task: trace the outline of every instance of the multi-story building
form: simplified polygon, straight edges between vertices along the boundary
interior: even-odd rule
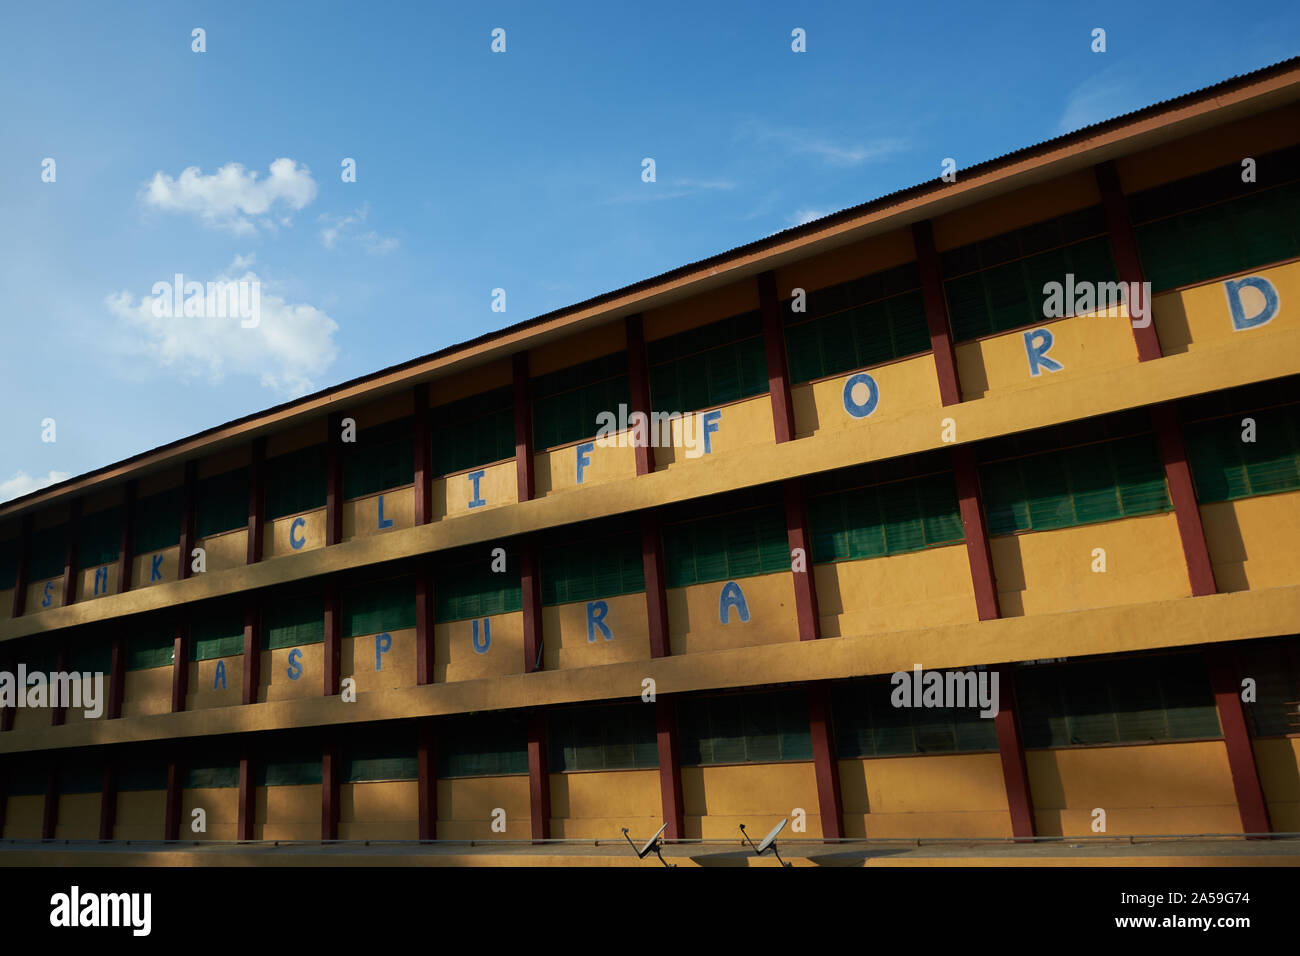
[[[101,711],[0,691],[3,838],[140,840],[516,840],[647,836],[666,820],[670,839],[727,837],[789,817],[806,838],[1063,836],[1105,834],[1210,834],[1300,831],[1300,310],[1300,60],[1292,60],[930,181],[600,297],[174,442],[0,506],[0,670],[104,674]],[[996,716],[966,705],[896,707],[894,674],[918,668],[999,680]],[[679,413],[654,445],[634,427],[646,412]],[[1119,311],[1104,302],[1117,281],[1129,290]]]

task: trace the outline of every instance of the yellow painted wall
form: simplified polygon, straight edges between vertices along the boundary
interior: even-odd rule
[[[806,833],[795,834],[788,824],[785,832],[792,838],[804,837],[820,838],[822,831],[813,762],[801,762],[695,767],[682,767],[682,784],[685,836],[689,839],[741,838],[739,824],[744,823],[752,839],[759,840],[783,817],[791,817],[797,807],[806,813]]]
[[[98,839],[101,802],[101,793],[88,793],[84,794],[61,794],[58,803],[58,813],[55,831],[55,839],[89,840]]]
[[[413,527],[414,523],[414,487],[409,485],[377,495],[342,502],[342,534],[344,540],[378,534],[397,529]],[[393,522],[391,526],[379,529],[379,498],[383,498],[384,520]]]
[[[1005,837],[1012,836],[1000,756],[996,752],[838,760],[846,837],[892,838]]]
[[[165,835],[166,790],[118,792],[117,798],[114,834],[114,840],[163,840]]]
[[[585,667],[620,661],[648,659],[650,655],[646,600],[644,592],[603,598],[609,609],[602,620],[612,632],[612,639],[606,640],[598,628],[593,628],[594,641],[588,641],[588,601],[542,607],[543,642],[544,669],[551,670],[568,667]]]
[[[256,813],[253,839],[301,841],[320,841],[322,832],[322,786],[318,784],[255,788]]]
[[[240,705],[242,701],[243,685],[243,654],[189,663],[186,709],[191,710]],[[225,689],[219,682],[214,686],[218,662],[225,663]]]
[[[1001,536],[990,539],[1002,617],[1173,599],[1190,595],[1190,586],[1174,513],[1170,512],[1054,530]],[[1095,574],[1091,569],[1094,548],[1105,549],[1107,572]]]
[[[1225,745],[1222,741],[1194,741],[1157,744],[1027,751],[1026,757],[1038,835],[1092,835],[1093,808],[1106,810],[1107,834],[1241,833],[1241,822],[1232,784]]]
[[[858,372],[852,372],[795,386],[791,390],[797,437],[814,434],[822,430],[855,427],[868,428],[874,423],[925,407],[939,409],[941,405],[936,369],[932,353],[928,353],[873,367],[866,370],[876,383],[879,391],[878,405],[871,414],[862,418],[853,417],[844,408],[844,391],[847,381]],[[855,387],[854,401],[860,403],[867,401],[868,386],[858,383]]]
[[[27,591],[26,603],[24,613],[29,614],[36,613],[61,606],[63,590],[63,574],[55,578],[45,579],[29,584]],[[47,589],[46,584],[52,585]]]
[[[40,707],[36,708],[25,706],[21,708],[15,708],[12,729],[16,731],[22,731],[50,727],[52,723],[52,709],[48,707]]]
[[[636,477],[635,451],[625,433],[620,433],[624,442],[623,448],[617,444],[620,436],[612,436],[610,446],[597,445],[594,438],[588,440],[594,447],[585,449],[582,486],[577,482],[577,448],[587,442],[572,443],[534,456],[537,497],[621,478]]]
[[[503,462],[437,479],[432,482],[433,519],[438,520],[442,518],[474,513],[518,502],[517,470],[514,458]],[[473,482],[468,476],[480,470],[484,472],[479,481],[479,499],[485,503],[472,508],[469,503],[475,500]]]
[[[265,522],[263,544],[263,559],[293,554],[324,547],[326,538],[326,511],[322,508]],[[302,543],[296,550],[291,543],[291,531],[292,539]],[[304,522],[295,529],[293,524],[300,519]],[[386,517],[389,506],[386,500]]]
[[[261,652],[260,673],[260,701],[296,699],[322,695],[324,685],[324,643],[297,645],[302,654],[298,662],[301,669],[300,675],[296,680],[289,677],[289,655],[295,648],[284,648]]]
[[[180,833],[181,839],[196,840],[233,841],[238,839],[238,788],[196,788],[183,790]],[[206,832],[198,833],[193,831],[193,810],[197,808],[203,808],[206,816]]]
[[[775,443],[775,437],[770,394],[764,393],[755,397],[710,409],[702,409],[689,415],[695,420],[686,436],[683,432],[684,424],[682,418],[672,423],[672,446],[654,448],[656,467],[661,470],[672,467],[685,468],[702,464],[716,465],[716,458],[734,449],[753,445]],[[713,410],[721,411],[716,423],[717,429],[709,434],[710,452],[704,455],[704,424],[701,419],[704,413]],[[692,438],[694,453],[684,445],[687,436]]]
[[[435,681],[440,682],[470,680],[485,677],[522,673],[524,664],[522,611],[490,616],[490,642],[485,652],[477,653],[472,642],[472,621],[468,619],[436,624],[434,630],[435,664]],[[480,630],[479,641],[483,643],[484,635]]]
[[[1292,261],[1285,264],[1238,273],[1234,278],[1257,276],[1270,282],[1276,291],[1279,302],[1277,314],[1269,321],[1254,327],[1239,330],[1233,327],[1225,283],[1222,279],[1154,296],[1153,314],[1162,349],[1165,355],[1217,347],[1230,340],[1252,337],[1273,337],[1300,326],[1300,314],[1295,306],[1300,299],[1300,261]],[[1258,290],[1246,288],[1238,292],[1246,318],[1257,315],[1264,305],[1262,294]]]
[[[8,589],[0,590],[0,619],[12,616],[14,589],[10,588]]]
[[[879,631],[978,620],[965,543],[892,556],[814,565],[814,577],[822,637],[860,636]]]
[[[671,648],[674,655],[721,649],[798,640],[798,634],[792,573],[781,572],[735,580],[744,593],[750,616],[748,622],[741,622],[735,606],[728,606],[728,624],[721,623],[719,615],[719,599],[726,582],[721,581],[668,589],[667,596]]]
[[[204,548],[206,572],[211,572],[246,566],[247,562],[247,548],[248,530],[244,528],[211,536],[197,540],[196,546]]]
[[[44,813],[44,795],[8,796],[5,806],[5,813],[3,835],[4,839],[26,839],[37,840],[41,838]]]
[[[339,785],[340,805],[339,840],[413,840],[419,837],[418,780],[404,781],[379,781]]]
[[[138,555],[133,559],[132,579],[132,590],[148,587],[152,585],[174,582],[178,579],[179,567],[179,545],[144,554]],[[152,559],[157,553],[163,556],[159,566],[160,581],[152,581]]]
[[[117,593],[118,585],[117,562],[81,569],[77,574],[77,601],[85,601]],[[99,594],[95,595],[95,580],[96,570],[101,567],[106,568],[107,579],[101,576]]]
[[[1044,321],[1030,329],[1017,330],[957,345],[955,349],[958,374],[964,400],[978,399],[991,392],[1035,388],[1055,383],[1072,376],[1092,374],[1101,370],[1137,364],[1137,355],[1131,322],[1126,313],[1120,317],[1105,317],[1091,314]],[[1048,371],[1040,367],[1038,376],[1032,374],[1024,335],[1040,328],[1050,331],[1053,342],[1044,355],[1064,365],[1059,371]],[[1033,342],[1038,343],[1041,337],[1035,336]]]
[[[358,694],[384,689],[416,686],[416,629],[408,628],[389,632],[391,643],[388,650],[381,655],[381,670],[376,670],[376,635],[343,638],[341,642],[341,676],[355,678]]]
[[[122,713],[123,717],[166,713],[170,712],[173,674],[173,667],[169,665],[150,669],[125,671],[124,678]]]
[[[623,827],[627,827],[634,838],[646,839],[662,826],[663,820],[658,769],[598,772],[556,773],[549,775],[551,801],[551,837],[558,839],[621,839]]]
[[[528,775],[518,775],[470,777],[438,780],[437,808],[438,812],[437,837],[443,840],[531,839],[531,814]],[[505,833],[492,833],[493,812],[497,808],[505,809]]]
[[[1276,587],[1300,582],[1300,490],[1203,505],[1200,511],[1217,587],[1220,592]]]
[[[1271,737],[1253,740],[1253,745],[1260,781],[1265,796],[1273,832],[1300,832],[1300,737]]]

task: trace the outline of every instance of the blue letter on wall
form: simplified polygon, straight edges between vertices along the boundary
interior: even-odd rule
[[[55,583],[51,581],[45,584],[43,591],[43,599],[41,603],[41,607],[50,607],[52,600],[52,591]]]
[[[305,528],[305,518],[299,517],[292,522],[289,533],[289,540],[292,548],[295,550],[301,549],[305,544],[305,536],[299,537],[295,537],[295,531],[300,528]]]
[[[162,554],[154,554],[151,559],[151,582],[161,580],[162,577],[160,569],[163,556]]]
[[[741,588],[735,581],[729,581],[724,586],[720,594],[719,605],[719,617],[722,624],[729,624],[730,608],[736,608],[739,619],[742,623],[748,622],[750,617],[745,597]]]
[[[376,671],[382,670],[382,655],[390,650],[392,642],[391,635],[387,633],[381,633],[375,637],[375,667]]]
[[[576,483],[581,485],[584,481],[584,469],[591,463],[589,455],[595,447],[593,442],[586,442],[576,446]]]
[[[381,493],[378,498],[378,528],[381,529],[392,527],[394,523],[394,519],[384,517],[384,497]]]
[[[844,408],[849,415],[856,418],[866,418],[876,410],[879,399],[879,391],[878,386],[873,377],[866,373],[858,373],[846,379],[842,399]],[[866,400],[859,404],[854,397],[854,390],[859,385],[865,385],[867,389]]]
[[[481,496],[479,482],[485,474],[485,469],[469,473],[467,476],[472,483],[473,497],[468,503],[468,508],[473,508],[485,505],[486,501]]]
[[[703,429],[704,447],[704,454],[711,454],[711,434],[718,431],[721,414],[721,410],[713,410],[705,413],[701,416],[701,421]]]
[[[1024,344],[1028,358],[1031,376],[1037,376],[1044,370],[1051,372],[1063,370],[1064,365],[1046,354],[1055,342],[1051,331],[1043,328],[1039,328],[1023,333]]]
[[[1238,331],[1253,328],[1267,323],[1275,317],[1278,311],[1279,299],[1276,289],[1268,280],[1257,276],[1250,276],[1237,280],[1225,280],[1224,285],[1234,330]],[[1247,317],[1239,295],[1242,287],[1249,287],[1257,290],[1263,296],[1264,304],[1256,315]]]
[[[595,632],[598,628],[605,640],[613,640],[612,631],[604,621],[609,609],[607,602],[603,600],[587,602],[587,633],[589,642],[595,642]]]
[[[287,673],[290,680],[297,680],[301,677],[303,670],[301,662],[302,656],[302,651],[298,648],[293,648],[288,655],[289,666],[287,669]]]
[[[227,689],[227,681],[225,664],[224,660],[218,660],[214,676],[213,690],[218,689],[218,683],[223,690]]]
[[[481,645],[479,638],[479,620],[476,619],[472,621],[472,639],[473,647],[476,653],[482,654],[487,652],[490,646],[491,639],[490,632],[490,619],[484,618],[482,621],[482,631],[483,637]]]
[[[108,567],[104,566],[96,569],[94,577],[93,595],[98,595],[101,590],[101,579],[102,581],[103,591],[107,594],[108,584]]]

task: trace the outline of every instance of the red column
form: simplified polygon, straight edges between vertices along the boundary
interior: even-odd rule
[[[525,541],[521,552],[521,582],[522,612],[524,633],[525,673],[531,673],[543,669],[542,651],[543,641],[542,611],[540,593],[540,564],[535,546],[531,541]]]
[[[792,556],[797,549],[803,550],[803,570],[793,570],[794,593],[800,640],[817,640],[820,636],[820,625],[817,598],[813,577],[811,546],[804,489],[800,478],[792,478],[785,481],[783,486],[784,490],[788,543]]]
[[[416,575],[416,669],[417,685],[433,684],[435,677],[434,619],[435,601],[434,589],[435,585],[430,560],[424,559],[418,563]]]
[[[913,223],[912,232],[920,276],[923,300],[936,368],[942,405],[946,406],[960,403],[962,399],[949,318],[943,286],[940,262],[934,243],[932,225],[928,219]]]
[[[237,819],[237,840],[254,840],[256,808],[254,767],[250,752],[246,749],[241,753]]]
[[[437,796],[436,741],[432,722],[426,719],[420,722],[417,749],[419,840],[433,840],[437,838]]]
[[[191,577],[191,553],[195,546],[196,514],[198,489],[197,462],[186,462],[185,472],[178,568],[178,579],[183,580]]]
[[[642,512],[641,519],[642,553],[651,658],[668,657],[671,653],[668,612],[666,602],[665,567],[661,528],[658,517],[650,512]]]
[[[246,564],[258,564],[263,559],[265,516],[265,500],[266,438],[255,438],[252,444],[251,461],[249,472],[249,495]]]
[[[685,839],[684,814],[676,706],[675,698],[668,696],[658,696],[655,702],[661,800],[664,821],[669,825],[665,834],[668,839]]]
[[[818,682],[808,685],[810,731],[823,837],[829,839],[838,839],[844,837],[842,802],[828,688],[825,683]]]
[[[168,778],[166,794],[164,829],[164,840],[178,840],[180,836],[181,806],[182,792],[182,768],[177,759],[173,758],[168,760]]]
[[[112,840],[116,817],[117,789],[116,760],[110,756],[105,764],[102,782],[102,791],[98,837],[101,840]]]
[[[338,840],[339,824],[340,772],[340,758],[337,745],[327,740],[322,749],[322,841]]]
[[[261,661],[260,618],[259,607],[251,596],[244,608],[243,684],[242,704],[253,704],[258,702],[260,682],[260,665]]]
[[[186,623],[178,623],[175,630],[173,655],[172,712],[185,711],[188,689],[188,677],[189,629]]]
[[[991,549],[973,450],[968,446],[958,446],[952,450],[951,456],[979,621],[992,620],[1000,617],[996,580],[991,554]]]
[[[1192,595],[1197,596],[1217,593],[1217,589],[1186,453],[1177,406],[1173,403],[1151,406],[1151,414],[1184,554]]]
[[[120,719],[124,693],[125,661],[127,651],[125,638],[121,632],[119,623],[112,642],[108,697],[106,719]]]
[[[327,440],[326,513],[326,546],[340,543],[342,536],[342,512],[343,490],[342,453],[341,431],[343,417],[341,413],[334,413],[329,416],[327,424],[328,433]]]
[[[518,501],[531,500],[535,494],[534,453],[528,363],[528,352],[519,352],[513,358],[514,418],[517,476]]]
[[[124,503],[122,513],[123,517],[119,547],[117,571],[117,593],[124,593],[130,590],[132,583],[134,548],[134,524],[136,512],[138,484],[135,478],[126,482]]]
[[[1013,671],[1008,666],[996,669],[999,676],[999,711],[994,720],[1013,833],[1015,838],[1032,838],[1036,832],[1031,792],[1019,721]]]
[[[66,673],[70,670],[68,638],[64,635],[56,638],[58,642],[55,670],[59,672]],[[61,706],[54,706],[51,710],[51,726],[57,726],[64,725],[66,718],[66,708]]]
[[[29,583],[29,568],[31,556],[31,544],[33,527],[33,515],[30,511],[21,517],[18,559],[16,570],[11,617],[16,618],[21,617],[25,610],[26,596]]]
[[[54,839],[57,826],[59,795],[59,779],[56,765],[52,761],[47,771],[46,788],[43,807],[42,830],[41,839],[46,840]]]
[[[323,692],[326,697],[340,694],[341,678],[341,643],[342,637],[341,600],[339,587],[336,578],[327,582],[325,591],[324,628],[324,665]]]
[[[634,314],[626,317],[625,322],[629,376],[630,407],[629,414],[639,412],[646,416],[646,434],[647,444],[634,446],[634,451],[637,476],[655,471],[654,452],[649,443],[649,427],[652,411],[649,384],[648,359],[641,314]]]
[[[551,814],[546,727],[546,717],[544,711],[538,710],[531,715],[528,732],[528,754],[530,785],[531,829],[533,841],[549,839]]]
[[[414,489],[415,493],[414,524],[421,525],[429,523],[432,519],[432,465],[429,396],[429,387],[427,383],[420,383],[413,388],[414,417]]]
[[[792,440],[795,436],[795,425],[787,361],[783,324],[774,272],[769,270],[759,274],[757,278],[766,357],[776,442],[781,443]]]
[[[1260,782],[1249,729],[1241,698],[1240,670],[1235,652],[1230,646],[1216,645],[1208,648],[1207,655],[1213,691],[1224,738],[1234,790],[1244,833],[1271,833],[1271,825],[1266,801]]]
[[[65,554],[65,565],[61,607],[67,607],[76,602],[78,590],[77,585],[78,542],[81,520],[81,500],[73,500],[70,504],[70,517],[67,527],[67,538]]]
[[[1119,279],[1131,288],[1141,289],[1144,278],[1137,242],[1130,218],[1126,199],[1122,191],[1116,167],[1111,160],[1094,168],[1104,210],[1111,247]],[[1162,352],[1154,322],[1148,311],[1144,327],[1133,327],[1139,362],[1162,357]],[[1145,303],[1149,311],[1150,302]]]

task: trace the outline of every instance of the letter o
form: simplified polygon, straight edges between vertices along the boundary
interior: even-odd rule
[[[879,400],[879,389],[877,384],[871,376],[863,371],[851,376],[846,380],[843,392],[843,404],[846,412],[851,416],[857,418],[864,418],[869,416],[876,410]],[[867,400],[859,404],[854,398],[853,392],[857,385],[865,385],[868,390]]]

